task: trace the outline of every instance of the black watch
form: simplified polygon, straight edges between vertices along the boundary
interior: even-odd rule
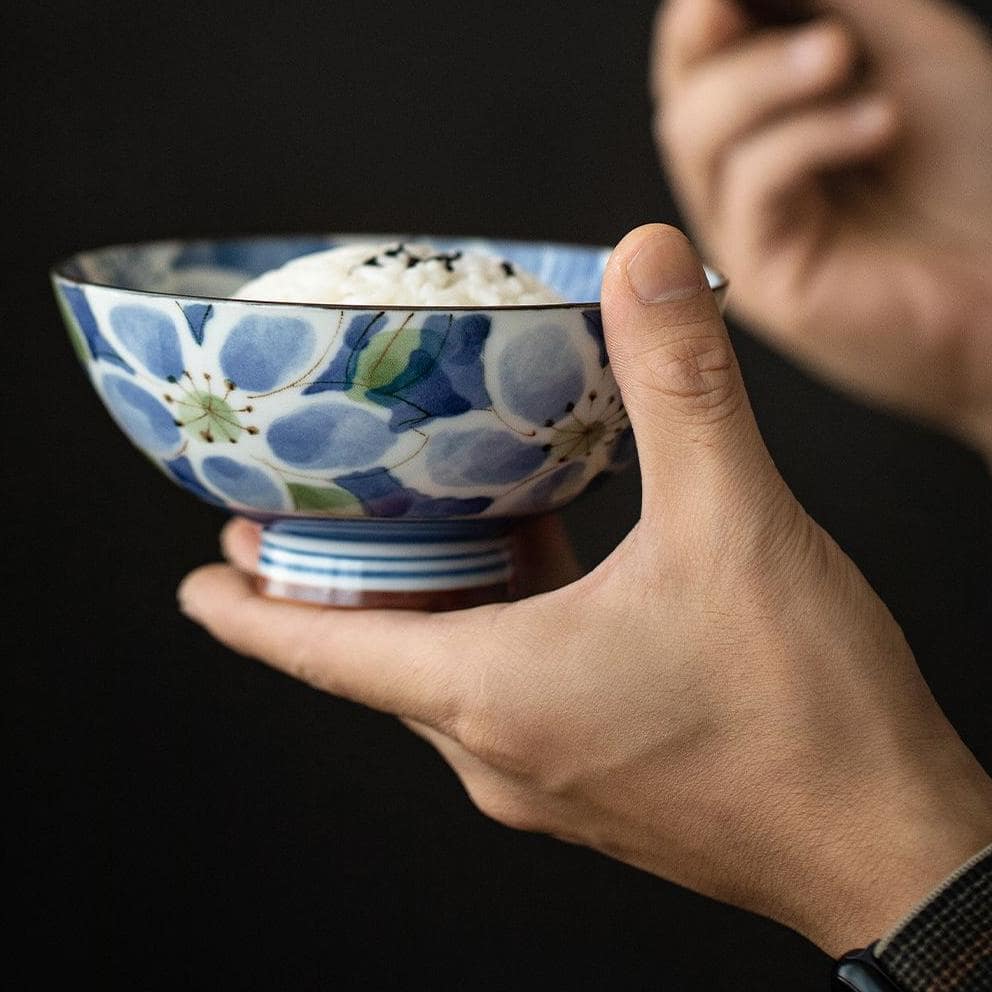
[[[881,968],[873,953],[874,944],[868,948],[849,952],[839,959],[833,968],[831,988],[834,992],[901,992],[901,990]]]

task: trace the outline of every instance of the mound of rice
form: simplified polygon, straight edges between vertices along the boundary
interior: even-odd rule
[[[269,302],[280,302],[393,306],[485,306],[550,304],[564,302],[556,293],[508,261],[477,251],[442,253],[429,244],[388,243],[384,244],[349,244],[326,251],[301,256],[242,285],[234,297]]]

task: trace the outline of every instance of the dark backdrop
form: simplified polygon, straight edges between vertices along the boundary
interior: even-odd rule
[[[173,589],[187,569],[215,556],[220,515],[164,482],[112,425],[74,362],[46,285],[47,264],[74,248],[175,235],[306,230],[409,230],[613,242],[636,223],[675,216],[649,142],[645,75],[651,0],[627,3],[297,4],[249,2],[233,8],[106,1],[7,8],[4,154],[17,176],[6,188],[12,237],[3,289],[6,521],[8,726],[12,731],[8,853],[20,878],[8,914],[25,938],[14,988],[45,988],[44,974],[62,964],[121,988],[283,989],[428,987],[442,989],[823,989],[826,959],[796,935],[580,849],[502,829],[478,816],[445,765],[394,721],[309,690],[221,648],[176,614]],[[853,556],[902,623],[939,700],[986,766],[992,761],[988,713],[992,486],[977,457],[939,436],[861,408],[818,386],[738,330],[735,339],[761,427],[781,470],[807,507]],[[588,564],[608,553],[637,518],[637,479],[634,473],[569,510],[568,521]]]

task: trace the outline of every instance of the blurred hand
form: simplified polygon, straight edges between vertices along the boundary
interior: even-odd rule
[[[222,540],[232,566],[210,565],[189,575],[178,592],[182,609],[224,643],[322,689],[399,716],[446,758],[481,811],[506,824],[584,844],[711,896],[763,913],[801,931],[833,954],[863,944],[888,928],[934,885],[992,838],[992,785],[936,706],[894,621],[850,561],[801,509],[774,468],[753,420],[727,333],[701,267],[685,239],[671,228],[650,225],[629,235],[615,251],[603,284],[604,321],[612,364],[637,436],[644,486],[643,518],[601,568],[563,588],[515,603],[444,614],[325,610],[259,598],[247,574],[257,562],[258,529],[240,520],[229,525]],[[564,581],[572,567],[556,531],[534,565],[548,585]]]
[[[982,448],[992,462],[992,119],[992,49],[977,24],[942,0],[830,0],[820,5],[830,16],[800,29],[756,29],[735,0],[670,0],[659,17],[653,52],[658,142],[688,216],[713,259],[732,280],[732,304],[755,329],[808,366],[863,397],[934,422]]]

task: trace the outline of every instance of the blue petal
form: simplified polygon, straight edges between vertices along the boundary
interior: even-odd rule
[[[212,505],[223,507],[225,504],[213,493],[204,487],[197,477],[191,463],[184,455],[163,464],[171,476],[185,488]]]
[[[433,438],[427,450],[426,465],[431,478],[443,485],[461,486],[483,484],[499,485],[520,480],[540,467],[546,460],[546,453],[537,445],[523,443],[507,431],[484,428],[456,433],[443,433]]]
[[[536,424],[560,419],[585,391],[585,369],[580,355],[574,346],[567,331],[560,326],[552,325],[534,329],[528,336],[504,350],[500,358],[498,373],[501,394],[506,407],[515,414]]]
[[[452,319],[451,315],[433,314],[422,323],[421,346],[412,353],[407,368],[391,383],[369,396],[392,408],[391,427],[395,430],[436,417],[451,417],[475,409],[484,409],[491,406],[491,399],[486,388],[482,353],[491,328],[491,318],[475,313]]]
[[[597,345],[599,363],[601,367],[606,367],[609,361],[605,340],[601,310],[597,309],[581,311],[586,324],[586,329]]]
[[[64,299],[75,318],[94,359],[98,360],[102,359],[133,374],[133,369],[117,352],[101,333],[83,290],[79,287],[62,284],[60,288]]]
[[[243,318],[230,332],[220,352],[220,364],[225,375],[242,390],[265,391],[280,385],[294,371],[301,368],[312,355],[315,344],[315,335],[310,323],[297,318],[254,315]]]
[[[298,467],[313,468],[335,468],[366,465],[379,459],[397,438],[384,422],[361,408],[334,404],[322,404],[311,406],[277,419],[268,430],[267,437],[270,448],[284,462]]]
[[[282,509],[284,505],[283,491],[265,472],[260,469],[244,465],[226,456],[212,456],[205,459],[202,464],[202,472],[209,482],[234,501],[254,509],[270,511]]]
[[[391,410],[390,428],[398,432],[436,417],[452,417],[473,409],[486,409],[492,404],[486,387],[482,353],[491,328],[491,319],[485,315],[472,313],[456,318],[450,314],[432,314],[423,321],[420,328],[420,345],[412,352],[405,368],[390,382],[364,392],[368,400]],[[341,349],[314,382],[303,391],[306,395],[328,390],[350,390],[354,384],[360,354],[378,332],[391,333],[385,329],[387,318],[380,312],[357,315],[350,323]]]
[[[454,498],[435,498],[403,485],[385,467],[364,473],[355,473],[335,478],[335,483],[350,492],[360,500],[368,515],[379,517],[443,518],[475,515],[487,509],[494,501],[488,497],[478,497],[466,499]]]
[[[214,312],[212,304],[193,303],[180,306],[185,317],[191,333],[197,345],[202,346],[205,332],[205,325]]]
[[[326,391],[346,391],[353,386],[360,353],[373,337],[385,324],[387,319],[383,311],[376,313],[365,313],[357,315],[351,320],[345,333],[342,346],[335,354],[326,368],[318,375],[317,379],[303,390],[303,395],[311,395]]]
[[[109,316],[110,324],[121,343],[129,350],[150,373],[163,379],[177,379],[182,375],[184,366],[177,332],[173,321],[160,311],[142,305],[122,305],[112,308]]]
[[[103,377],[103,389],[105,401],[112,415],[122,429],[137,446],[150,453],[162,455],[172,450],[179,444],[181,435],[169,410],[154,396],[131,380],[115,374],[109,374]]]

